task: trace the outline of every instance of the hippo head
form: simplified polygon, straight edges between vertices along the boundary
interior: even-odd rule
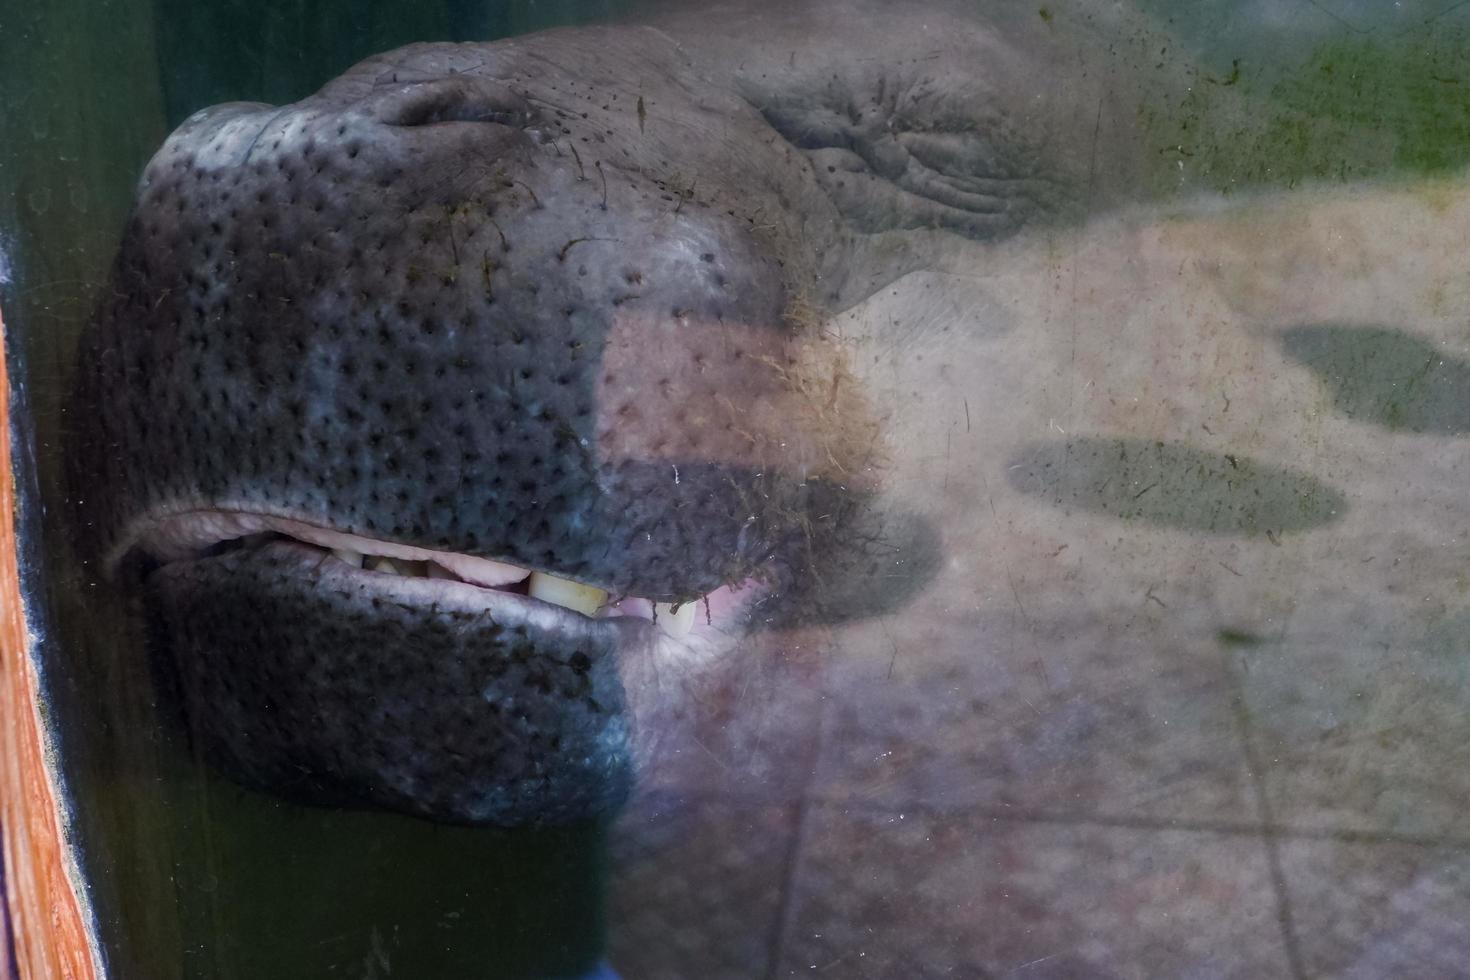
[[[71,413],[70,470],[82,538],[97,545],[92,560],[142,583],[159,645],[170,652],[191,733],[217,767],[240,782],[299,799],[376,805],[441,820],[504,824],[573,819],[613,807],[690,685],[776,608],[802,611],[808,584],[834,575],[881,456],[882,434],[821,317],[919,264],[924,240],[1005,235],[1036,215],[1061,213],[1099,157],[1067,146],[1038,122],[1029,90],[1001,100],[1012,57],[989,34],[936,24],[886,34],[907,44],[895,70],[875,73],[839,38],[840,73],[756,43],[720,68],[718,38],[629,27],[564,30],[493,44],[412,46],[369,59],[296,105],[224,104],[187,119],[147,166],[105,300],[82,341]],[[925,72],[974,63],[972,38],[1000,76],[958,96]],[[975,87],[986,79],[957,69],[948,76]]]
[[[445,820],[507,824],[571,819],[613,805],[656,730],[641,700],[678,698],[674,690],[802,579],[796,560],[842,522],[875,446],[875,429],[844,388],[841,352],[816,335],[808,310],[813,271],[796,259],[794,220],[778,203],[803,189],[769,158],[783,147],[717,145],[720,120],[753,118],[749,108],[660,86],[658,99],[640,97],[593,31],[569,33],[553,62],[538,47],[421,45],[369,60],[295,106],[225,105],[196,114],[175,132],[147,167],[106,298],[81,346],[70,467],[81,514],[104,566],[141,572],[159,638],[172,652],[192,732],[218,767],[242,782],[306,799],[360,801]],[[642,71],[659,68],[658,47],[643,53]]]

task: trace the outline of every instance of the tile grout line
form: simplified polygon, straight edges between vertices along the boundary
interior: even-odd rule
[[[1276,902],[1277,918],[1291,980],[1307,980],[1308,975],[1304,965],[1295,926],[1290,897],[1280,857],[1280,838],[1267,792],[1264,769],[1253,740],[1249,709],[1246,704],[1244,686],[1230,655],[1227,651],[1222,653],[1223,665],[1232,689],[1232,709],[1261,824],[1260,835],[1265,848],[1269,875]]]
[[[785,858],[780,887],[780,893],[768,943],[767,964],[763,974],[764,980],[776,980],[790,934],[791,921],[795,914],[795,890],[807,834],[807,828],[810,811],[819,801],[814,799],[811,788],[822,753],[831,703],[823,690],[821,705],[813,747],[808,758],[808,769],[795,804],[792,839]]]
[[[795,890],[806,832],[809,811],[812,805],[805,793],[796,803],[792,840],[787,852],[782,873],[781,890],[768,944],[767,963],[763,976],[767,980],[776,980],[790,934],[791,920],[795,914]]]
[[[1470,852],[1470,839],[1438,837],[1367,830],[1300,827],[1262,822],[1209,821],[1166,817],[1140,817],[1118,814],[1036,810],[1011,807],[1000,809],[981,807],[950,808],[918,801],[899,803],[875,799],[830,797],[819,793],[809,793],[804,797],[810,805],[820,807],[842,807],[870,813],[886,813],[903,810],[940,818],[966,816],[1001,822],[1046,825],[1078,826],[1153,831],[1168,831],[1226,836],[1262,836],[1269,832],[1280,840],[1328,841],[1367,845],[1383,844]],[[758,807],[770,804],[770,800],[722,793],[679,792],[680,798],[716,800],[735,807]],[[794,796],[781,804],[794,807],[802,797]]]

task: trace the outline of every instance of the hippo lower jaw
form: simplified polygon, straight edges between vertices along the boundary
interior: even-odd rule
[[[678,606],[630,596],[613,601],[604,591],[547,573],[474,557],[364,538],[279,516],[211,508],[150,520],[128,549],[162,563],[145,578],[155,638],[170,654],[191,737],[218,769],[239,783],[310,803],[377,806],[448,822],[513,826],[585,819],[617,808],[689,694],[686,685],[732,648],[766,591],[750,582],[731,584]]]

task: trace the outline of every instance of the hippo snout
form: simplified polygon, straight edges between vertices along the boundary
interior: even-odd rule
[[[371,60],[302,102],[282,108],[237,103],[196,114],[175,132],[146,168],[108,291],[79,352],[69,459],[80,515],[98,539],[97,562],[137,571],[180,679],[192,731],[220,767],[243,782],[300,798],[377,804],[443,820],[501,823],[570,819],[614,805],[657,728],[649,701],[679,696],[666,679],[712,661],[769,596],[802,580],[795,561],[851,511],[876,442],[872,425],[853,410],[839,351],[810,328],[800,270],[759,198],[762,179],[725,170],[701,188],[645,130],[636,92],[588,85],[514,47],[424,45]]]

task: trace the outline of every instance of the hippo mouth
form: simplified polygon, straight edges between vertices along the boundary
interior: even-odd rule
[[[205,509],[148,520],[126,549],[124,566],[142,573],[154,643],[177,687],[189,739],[215,767],[238,783],[303,803],[381,807],[448,822],[506,825],[564,823],[615,810],[670,725],[667,713],[686,698],[685,684],[729,651],[773,589],[749,577],[682,601],[618,594],[541,569],[362,536],[259,511]]]
[[[761,584],[761,571],[738,582],[724,584],[697,597],[674,601],[619,593],[595,583],[577,581],[548,569],[535,569],[503,561],[365,537],[290,518],[253,512],[210,509],[172,515],[152,523],[132,547],[163,566],[202,561],[233,553],[285,548],[299,559],[299,569],[315,573],[325,568],[364,590],[378,593],[394,602],[437,609],[460,609],[521,618],[551,629],[571,623],[585,629],[585,621],[623,620],[615,629],[653,629],[660,638],[703,640],[732,636],[734,623],[770,590]]]

